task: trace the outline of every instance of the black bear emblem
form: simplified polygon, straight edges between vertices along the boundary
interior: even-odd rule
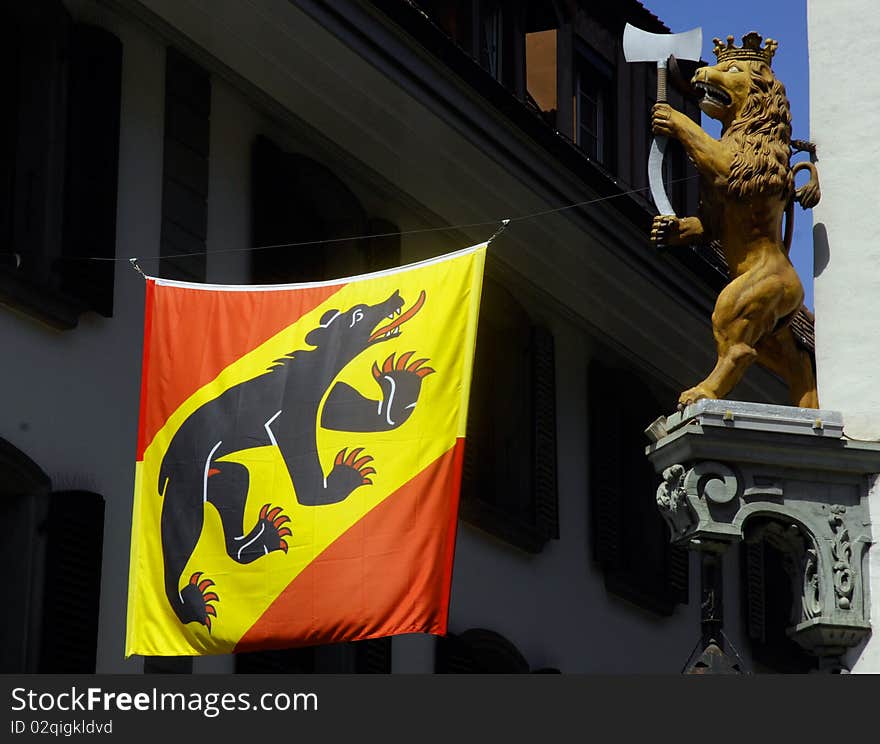
[[[404,302],[397,290],[387,300],[374,306],[359,304],[346,311],[330,310],[322,316],[319,326],[308,333],[304,341],[314,349],[294,351],[275,361],[263,374],[229,388],[191,413],[174,435],[161,462],[158,489],[163,496],[161,525],[165,594],[181,623],[198,622],[211,629],[211,617],[216,617],[217,592],[207,590],[215,584],[198,571],[181,586],[184,571],[203,530],[205,503],[211,503],[220,514],[228,556],[243,565],[276,550],[287,551],[286,537],[292,534],[280,507],[264,504],[255,525],[246,531],[243,522],[250,475],[244,464],[215,461],[231,453],[267,445],[277,446],[286,465],[299,503],[310,506],[337,503],[347,498],[356,488],[371,484],[372,458],[359,447],[340,450],[328,474],[323,472],[317,452],[317,419],[325,429],[353,432],[377,432],[395,429],[405,423],[415,408],[424,378],[434,372],[423,357],[410,362],[414,352],[388,356],[381,366],[374,360],[371,370],[381,392],[381,400],[370,400],[342,381],[332,384],[339,373],[367,348],[400,336],[402,325],[420,310],[427,299],[424,290],[410,309],[403,311]]]

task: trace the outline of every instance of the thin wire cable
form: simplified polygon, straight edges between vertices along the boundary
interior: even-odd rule
[[[724,641],[729,645],[740,664],[740,669],[743,674],[749,674],[749,672],[746,664],[742,657],[739,653],[736,647],[722,629],[720,629],[720,634]]]
[[[489,240],[496,238],[510,222],[520,222],[577,208],[588,206],[646,191],[651,187],[647,186],[603,197],[587,200],[581,202],[510,218],[496,219],[488,221],[402,231],[316,240],[274,244],[243,248],[160,255],[141,257],[89,257],[67,256],[65,260],[86,260],[110,262],[125,261],[146,261],[173,258],[183,258],[207,255],[215,255],[265,250],[271,249],[322,245],[359,240],[412,235],[493,226],[501,222],[502,226]],[[694,179],[696,175],[671,180],[670,183],[677,183]]]

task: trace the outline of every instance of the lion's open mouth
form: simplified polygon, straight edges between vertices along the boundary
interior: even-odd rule
[[[372,342],[386,339],[399,334],[401,325],[413,317],[421,308],[424,304],[426,297],[426,292],[422,290],[414,305],[404,312],[399,308],[388,317],[392,318],[392,322],[375,330],[369,338],[367,342]]]
[[[694,83],[694,87],[701,92],[703,101],[710,102],[723,107],[729,106],[732,102],[732,98],[728,93],[718,86],[705,82],[699,81]]]

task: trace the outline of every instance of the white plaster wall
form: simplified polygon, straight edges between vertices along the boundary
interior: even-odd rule
[[[816,143],[822,193],[821,201],[814,209],[816,345],[819,397],[823,408],[844,412],[849,435],[857,438],[880,439],[880,362],[877,355],[877,340],[880,329],[877,298],[880,293],[880,213],[877,209],[877,164],[880,160],[880,141],[875,130],[880,119],[880,76],[858,72],[850,53],[855,25],[860,38],[874,38],[880,31],[880,11],[875,0],[808,0],[811,139]]]
[[[863,645],[850,652],[846,658],[846,662],[852,672],[875,674],[880,672],[880,605],[880,549],[876,546],[870,548],[862,567],[866,569],[870,587],[868,600],[872,629],[872,634]],[[880,530],[880,476],[876,476],[871,479],[869,491],[869,517],[875,541]]]
[[[811,139],[816,143],[823,200],[814,208],[816,349],[819,395],[823,408],[843,411],[846,433],[855,439],[880,440],[880,362],[877,355],[880,320],[876,302],[880,292],[880,214],[877,209],[876,165],[880,160],[880,139],[875,134],[880,115],[880,76],[858,73],[847,51],[852,45],[854,23],[861,38],[875,38],[880,31],[880,10],[874,0],[808,0]],[[853,672],[880,673],[880,545],[870,548],[867,561],[873,634],[865,646],[849,656]],[[869,494],[870,522],[875,541],[880,537],[880,490],[875,483]]]

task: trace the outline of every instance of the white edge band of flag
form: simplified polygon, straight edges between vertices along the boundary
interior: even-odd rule
[[[390,269],[354,276],[316,282],[263,285],[227,285],[181,281],[146,275],[147,279],[153,280],[158,286],[172,286],[200,290],[249,291],[273,291],[289,289],[318,288],[351,283],[378,278],[425,267],[469,254],[487,246],[489,241],[484,242],[456,251],[421,261]]]

